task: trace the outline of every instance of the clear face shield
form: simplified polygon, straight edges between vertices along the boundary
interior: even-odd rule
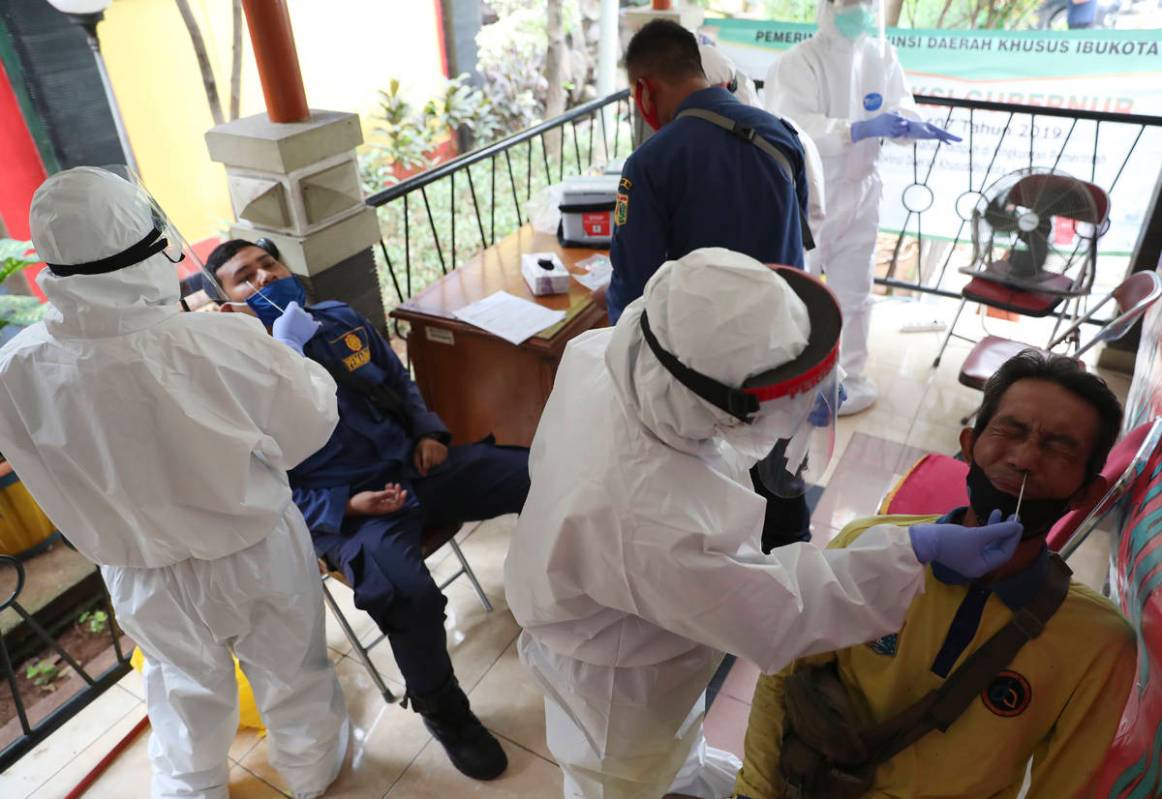
[[[840,402],[840,387],[839,370],[833,367],[819,382],[800,393],[799,412],[788,427],[793,431],[788,438],[780,438],[772,449],[756,466],[756,472],[765,487],[776,496],[787,498],[801,496],[810,485],[819,483],[831,460],[834,451],[837,413]]]
[[[812,329],[805,349],[797,357],[779,367],[748,378],[741,387],[728,386],[685,366],[672,354],[662,348],[649,327],[648,314],[643,313],[640,321],[645,341],[662,365],[683,385],[705,401],[737,419],[738,423],[723,436],[736,449],[759,459],[757,471],[767,489],[779,497],[801,496],[809,484],[817,482],[830,463],[835,441],[836,412],[840,402],[839,340],[842,322],[839,306],[833,294],[822,283],[798,269],[776,266],[775,271],[806,305]]]
[[[133,185],[146,206],[153,223],[152,242],[144,248],[140,254],[147,252],[149,257],[160,252],[173,264],[181,287],[181,302],[183,310],[190,311],[214,310],[227,298],[214,276],[205,266],[193,248],[168,217],[160,205],[145,186],[140,177],[133,169],[125,165],[111,165],[100,168]]]

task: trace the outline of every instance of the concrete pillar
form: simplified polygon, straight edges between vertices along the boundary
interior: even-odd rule
[[[226,166],[230,196],[238,221],[231,227],[230,236],[252,240],[266,236],[278,246],[284,262],[294,273],[309,277],[316,299],[338,299],[349,303],[379,326],[384,326],[385,316],[372,248],[380,239],[377,214],[363,202],[355,153],[363,138],[357,114],[314,110],[305,122],[273,124],[264,113],[216,126],[205,134],[211,159]]]
[[[354,149],[363,141],[359,118],[355,113],[308,110],[289,17],[284,0],[243,0],[268,112],[218,125],[205,134],[211,159],[226,166],[229,191],[237,221],[230,230],[231,238],[270,238],[279,248],[282,262],[294,272],[309,279],[315,299],[336,299],[346,302],[382,329],[386,320],[372,246],[380,240],[377,213],[363,201]]]

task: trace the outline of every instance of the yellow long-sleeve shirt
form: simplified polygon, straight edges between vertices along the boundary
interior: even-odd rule
[[[985,691],[944,734],[935,730],[876,770],[874,788],[865,799],[944,798],[983,799],[990,797],[1013,799],[1019,795],[1029,757],[1033,758],[1032,784],[1027,799],[1062,799],[1083,796],[1112,739],[1134,678],[1136,641],[1131,628],[1107,599],[1074,582],[1066,599],[1040,636],[1027,644]],[[938,578],[931,568],[927,570],[925,592],[914,600],[900,632],[862,645],[798,661],[776,675],[763,675],[756,688],[746,736],[744,765],[736,784],[736,796],[751,799],[779,799],[779,749],[783,732],[783,681],[800,664],[836,659],[841,680],[878,723],[889,718],[922,698],[1013,617],[1007,602],[1019,604],[1035,596],[1040,580],[1024,571],[992,592],[970,584],[953,584]],[[829,546],[846,547],[867,529],[878,524],[910,525],[935,521],[935,516],[880,516],[853,522]]]

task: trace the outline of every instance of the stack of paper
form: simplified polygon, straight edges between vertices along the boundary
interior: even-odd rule
[[[480,328],[515,345],[519,345],[531,337],[564,319],[566,312],[546,308],[503,291],[498,291],[482,300],[455,311],[453,315],[462,321]]]

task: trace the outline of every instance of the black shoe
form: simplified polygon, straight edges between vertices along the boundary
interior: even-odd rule
[[[468,699],[453,676],[441,689],[423,696],[408,695],[412,708],[422,715],[426,727],[443,746],[454,766],[468,777],[479,780],[491,780],[501,775],[508,768],[507,756],[496,739],[481,723],[471,710]]]

